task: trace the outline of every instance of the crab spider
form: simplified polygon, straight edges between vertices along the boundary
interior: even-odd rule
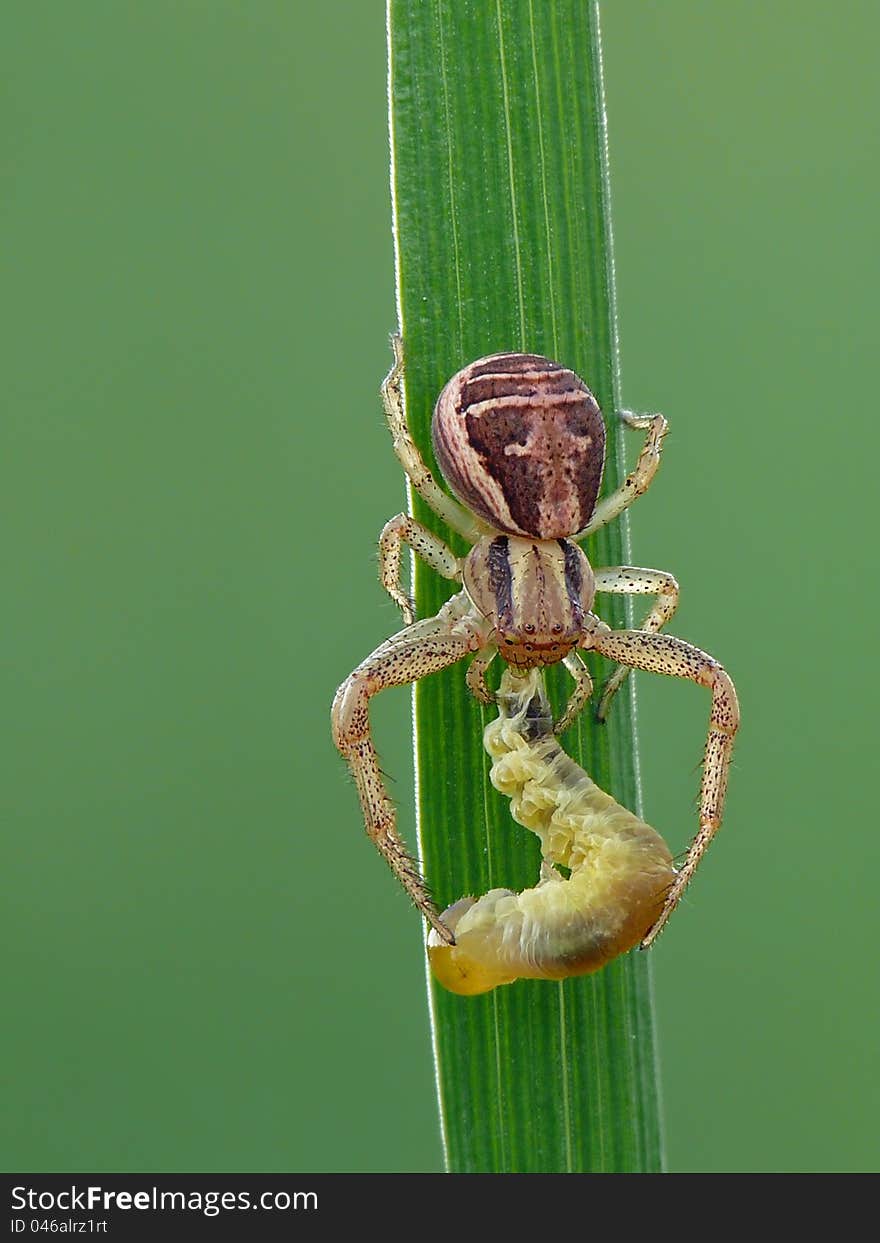
[[[486,667],[498,654],[517,673],[562,661],[575,678],[575,690],[555,730],[567,728],[593,689],[579,652],[594,650],[621,666],[605,686],[598,709],[602,718],[630,668],[692,680],[712,692],[699,803],[699,830],[653,924],[643,932],[642,946],[651,944],[675,907],[721,822],[729,767],[739,713],[734,685],[722,666],[705,652],[660,631],[676,610],[679,586],[669,573],[634,567],[592,568],[578,542],[617,517],[648,488],[658,468],[667,424],[662,415],[619,415],[627,426],[647,432],[636,466],[615,491],[598,501],[605,457],[605,430],[598,404],[584,382],[571,370],[538,354],[502,353],[479,359],[456,373],[439,394],[431,424],[435,456],[453,497],[443,491],[424,462],[407,425],[402,392],[403,360],[401,340],[393,337],[394,364],[381,389],[395,454],[416,491],[439,517],[473,545],[465,558],[458,558],[440,537],[403,512],[387,522],[380,538],[380,579],[407,623],[366,658],[339,687],[332,708],[333,736],[354,777],[368,834],[442,943],[454,945],[454,935],[439,916],[420,871],[397,832],[395,812],[384,784],[370,730],[369,701],[380,690],[413,682],[471,656],[467,686],[484,703],[493,699],[485,680]],[[414,622],[414,607],[399,583],[403,543],[442,576],[463,586],[432,618]],[[613,630],[592,611],[597,592],[653,595],[657,598],[637,630]]]

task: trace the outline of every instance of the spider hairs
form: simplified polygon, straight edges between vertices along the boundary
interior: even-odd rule
[[[538,835],[542,847],[542,865],[537,885],[518,894],[497,887],[479,898],[464,897],[446,909],[440,918],[455,936],[455,945],[444,944],[434,929],[428,936],[428,955],[433,974],[448,990],[465,995],[483,993],[520,978],[560,979],[593,972],[641,942],[658,918],[676,874],[669,849],[660,834],[602,790],[559,746],[540,667],[521,673],[509,667],[503,673],[498,695],[499,715],[484,731],[484,745],[493,762],[489,775],[494,787],[510,798],[513,819]]]

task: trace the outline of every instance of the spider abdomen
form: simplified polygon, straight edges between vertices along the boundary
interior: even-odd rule
[[[509,534],[556,540],[576,533],[589,523],[600,488],[605,454],[605,430],[599,406],[587,386],[573,371],[545,357],[532,354],[505,353],[484,357],[468,365],[449,380],[437,400],[432,423],[432,440],[439,467],[456,497],[493,528]]]

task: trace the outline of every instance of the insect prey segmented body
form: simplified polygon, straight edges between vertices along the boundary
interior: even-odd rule
[[[494,761],[489,775],[494,787],[510,798],[513,819],[540,837],[543,859],[539,884],[518,894],[499,887],[478,898],[461,898],[440,916],[455,936],[455,945],[446,945],[432,930],[428,939],[428,954],[434,976],[450,991],[471,996],[521,978],[560,979],[592,972],[639,943],[658,918],[675,875],[669,848],[658,833],[606,793],[559,747],[540,669],[521,674],[507,668],[503,673],[497,698],[501,715],[484,730],[484,745]],[[567,878],[558,870],[558,864],[570,871]]]

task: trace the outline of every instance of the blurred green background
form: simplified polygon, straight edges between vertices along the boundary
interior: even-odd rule
[[[384,22],[381,5],[175,0],[142,2],[7,0],[2,20],[2,309],[3,704],[4,1103],[1,1167],[8,1170],[427,1170],[441,1168],[418,920],[362,832],[355,794],[329,740],[327,713],[336,684],[398,621],[376,582],[375,537],[404,495],[376,397],[395,320],[387,177]],[[665,411],[672,427],[661,477],[633,514],[635,561],[672,570],[684,588],[674,631],[724,660],[738,682],[744,715],[725,828],[654,956],[671,1170],[876,1170],[878,984],[874,950],[876,725],[875,404],[880,9],[870,3],[782,3],[663,2],[603,4],[624,390],[628,405]],[[698,689],[639,677],[642,760],[647,816],[680,850],[690,838],[707,704]],[[375,708],[381,751],[411,831],[408,696],[398,691]]]

